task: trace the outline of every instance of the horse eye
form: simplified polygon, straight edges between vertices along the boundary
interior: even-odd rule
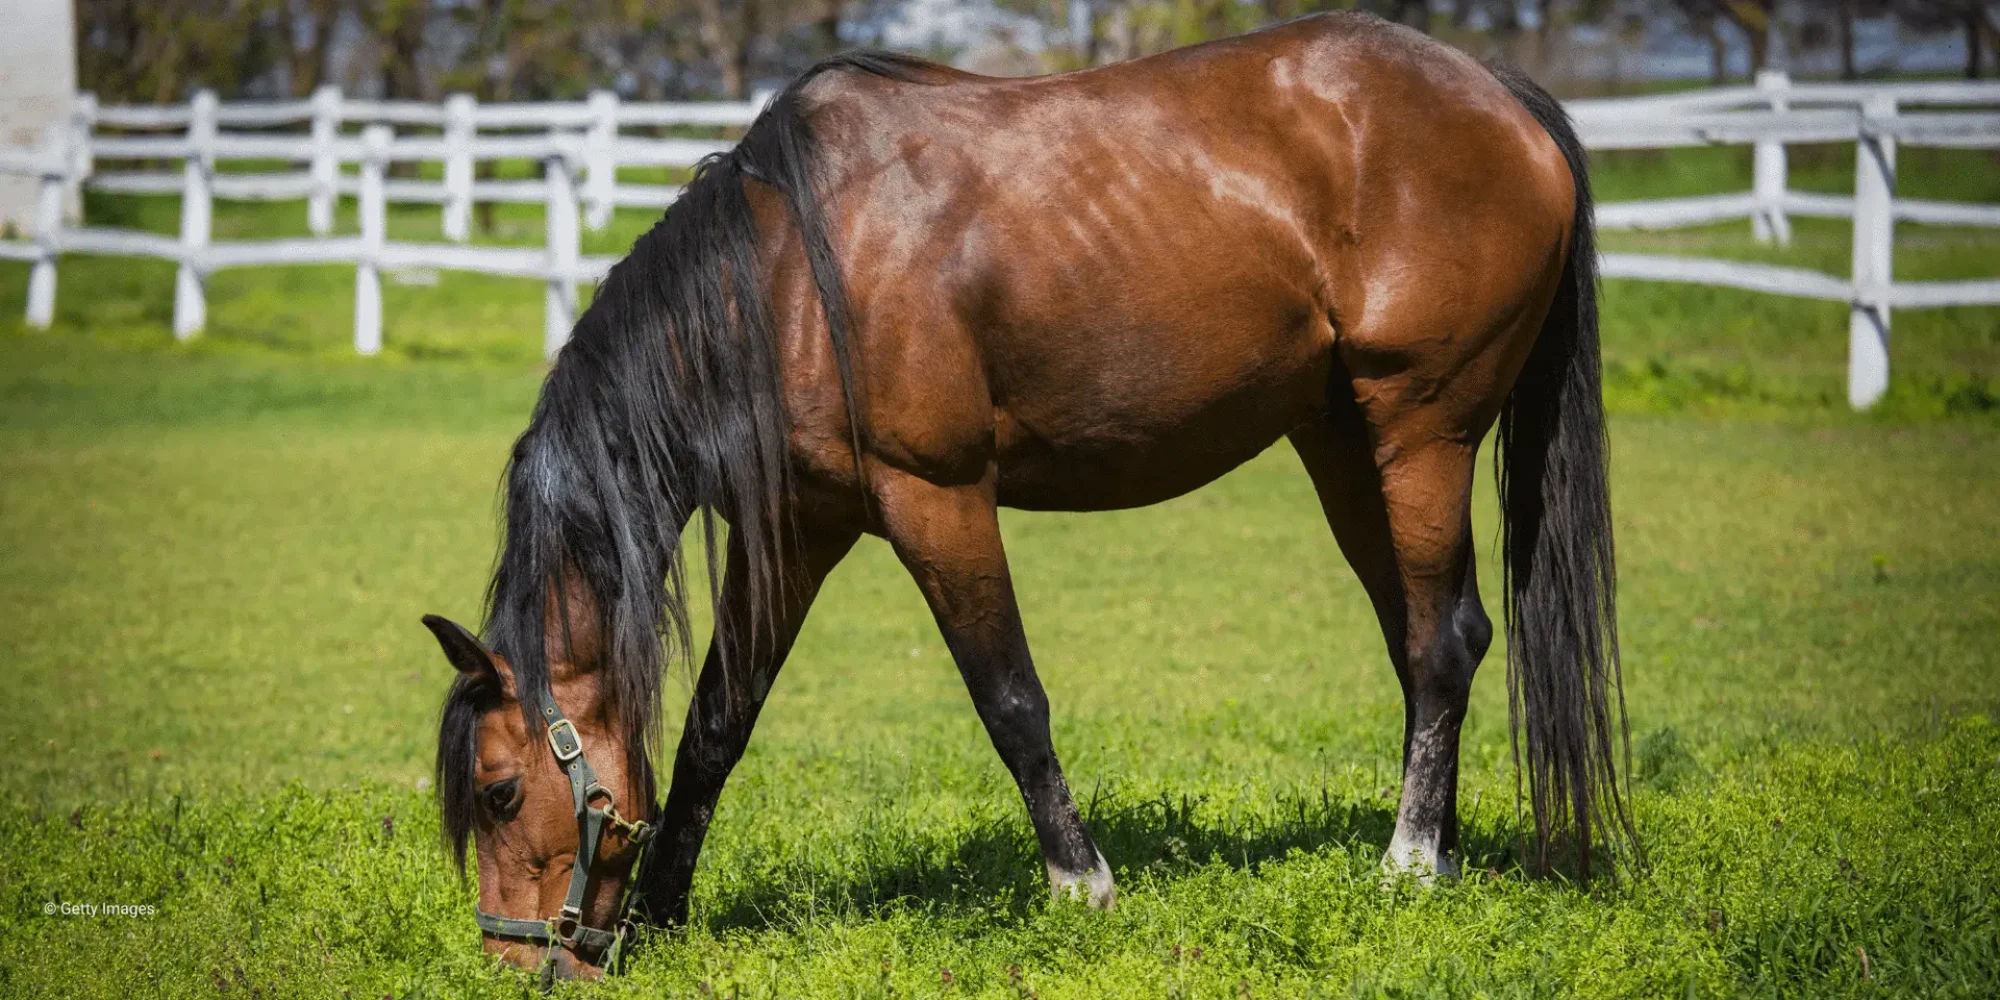
[[[519,806],[517,799],[520,783],[518,778],[499,781],[489,785],[480,791],[485,806],[490,815],[499,820],[510,820]]]

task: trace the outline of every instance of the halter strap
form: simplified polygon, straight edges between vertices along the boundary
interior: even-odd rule
[[[577,729],[550,697],[537,692],[525,698],[546,725],[546,741],[569,781],[579,833],[579,843],[567,896],[557,917],[546,919],[501,917],[475,908],[475,920],[482,931],[493,936],[522,939],[553,949],[556,945],[600,954],[602,966],[611,967],[619,958],[625,941],[634,929],[628,915],[636,900],[640,868],[651,854],[650,842],[656,829],[652,824],[627,820],[618,814],[613,794],[599,782],[586,756]],[[612,929],[591,928],[581,924],[582,908],[602,835],[607,825],[622,829],[633,843],[641,846],[642,853],[616,909]],[[590,804],[600,797],[606,802],[601,809]]]

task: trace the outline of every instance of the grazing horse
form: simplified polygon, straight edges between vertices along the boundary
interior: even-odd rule
[[[1405,697],[1404,785],[1384,866],[1428,876],[1456,871],[1458,746],[1473,674],[1494,635],[1477,590],[1469,507],[1477,448],[1497,422],[1511,716],[1539,851],[1567,843],[1583,865],[1632,836],[1613,767],[1622,735],[1589,191],[1582,148],[1560,106],[1532,82],[1381,19],[1322,15],[1123,64],[1037,79],[988,79],[897,55],[848,55],[820,64],[780,94],[731,152],[705,160],[680,198],[611,271],[553,366],[505,473],[505,538],[488,594],[484,639],[440,617],[426,619],[458,672],[443,710],[437,768],[446,839],[460,865],[475,833],[480,922],[488,949],[562,975],[597,975],[623,945],[629,918],[665,925],[685,920],[698,854],[722,789],[824,579],[864,532],[886,538],[923,593],[995,748],[1020,788],[1055,892],[1111,907],[1115,885],[1066,784],[1009,574],[996,509],[1095,511],[1154,504],[1203,486],[1286,437],[1308,471],[1333,534],[1372,602]],[[698,517],[708,556],[716,629],[698,677],[663,801],[651,770],[664,668],[691,648],[682,552]]]

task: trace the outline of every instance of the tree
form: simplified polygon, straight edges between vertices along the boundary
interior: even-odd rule
[[[287,54],[285,59],[287,88],[294,97],[302,97],[312,92],[326,77],[331,44],[339,16],[348,8],[347,0],[280,0],[277,4],[278,37]],[[299,41],[301,33],[308,37],[302,46]]]
[[[1749,43],[1750,55],[1750,72],[1753,77],[1768,65],[1771,40],[1777,23],[1776,0],[1721,0],[1719,10],[1741,30]]]
[[[1913,28],[1924,31],[1954,30],[1961,33],[1965,49],[1964,77],[1977,80],[1983,75],[1984,61],[1981,53],[1990,46],[2000,53],[2000,7],[1991,0],[1891,0],[1898,18]]]
[[[1807,0],[1806,8],[1811,18],[1802,27],[1802,37],[1808,45],[1816,47],[1823,45],[1833,47],[1838,54],[1841,80],[1857,80],[1860,74],[1855,52],[1855,23],[1861,19],[1881,16],[1889,10],[1889,0]]]
[[[427,87],[423,69],[427,30],[435,4],[430,0],[360,0],[357,10],[371,40],[375,58],[375,66],[385,98],[419,100],[436,98],[435,87]]]
[[[164,103],[178,100],[194,89],[207,87],[229,96],[243,95],[268,78],[280,55],[274,40],[278,0],[154,0],[145,4],[120,0],[82,0],[77,4],[80,82],[108,101],[133,100]]]
[[[1728,44],[1723,32],[1724,23],[1730,20],[1724,8],[1724,0],[1673,0],[1674,8],[1690,30],[1707,40],[1710,49],[1711,71],[1711,83],[1718,86],[1728,82]]]

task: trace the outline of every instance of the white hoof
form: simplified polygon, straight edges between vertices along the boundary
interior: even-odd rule
[[[1116,891],[1108,863],[1099,851],[1093,868],[1080,873],[1068,872],[1052,864],[1047,865],[1052,894],[1057,900],[1083,898],[1092,909],[1109,911],[1115,907]]]
[[[1402,877],[1412,877],[1421,885],[1428,886],[1434,884],[1437,878],[1456,878],[1459,874],[1459,866],[1455,859],[1431,846],[1398,840],[1393,840],[1382,862],[1384,888],[1390,887]]]

